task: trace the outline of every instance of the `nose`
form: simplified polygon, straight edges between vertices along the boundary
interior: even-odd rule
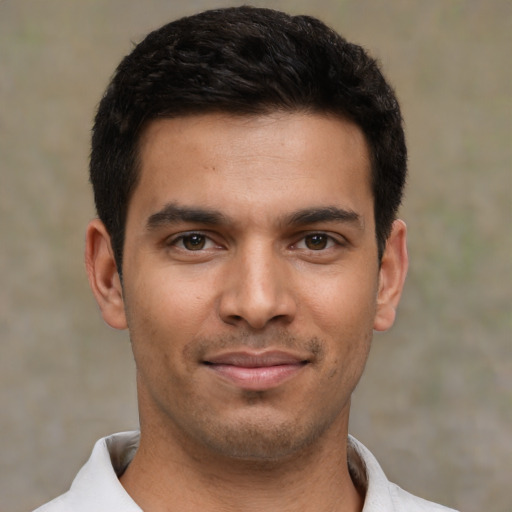
[[[240,251],[230,262],[226,271],[227,275],[223,287],[219,305],[219,313],[222,320],[226,323],[233,325],[245,324],[254,330],[262,329],[271,323],[289,324],[295,316],[297,307],[292,288],[290,272],[284,259],[275,254],[272,248],[262,245],[252,246]]]

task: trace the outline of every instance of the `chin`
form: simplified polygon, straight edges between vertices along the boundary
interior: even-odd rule
[[[208,432],[203,432],[203,443],[212,451],[223,457],[242,461],[265,462],[280,461],[292,458],[295,454],[303,452],[305,448],[318,440],[327,429],[327,425],[310,424],[306,425],[298,425],[296,421],[291,422],[270,424],[261,422],[254,422],[228,426],[219,424],[214,430],[211,426]]]

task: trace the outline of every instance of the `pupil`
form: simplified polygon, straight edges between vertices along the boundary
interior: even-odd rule
[[[313,249],[316,250],[325,248],[327,243],[327,239],[325,235],[309,235],[306,239],[306,244],[309,249]]]
[[[203,248],[205,244],[205,240],[204,236],[200,235],[190,235],[184,239],[184,244],[187,249],[192,250],[196,250],[201,249]]]

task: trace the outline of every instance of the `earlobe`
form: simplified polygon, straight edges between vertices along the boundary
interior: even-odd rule
[[[90,286],[101,311],[103,318],[107,324],[116,329],[125,329],[127,326],[121,282],[113,253],[110,237],[103,223],[99,219],[95,219],[89,223],[86,233],[85,263]]]
[[[408,259],[406,241],[406,224],[401,220],[396,220],[393,224],[391,233],[387,241],[386,247],[382,259],[379,274],[379,286],[377,298],[377,306],[374,324],[374,329],[378,331],[384,331],[390,328],[394,323],[396,312],[403,288],[408,267]]]

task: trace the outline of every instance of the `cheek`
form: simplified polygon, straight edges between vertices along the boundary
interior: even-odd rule
[[[349,275],[338,274],[325,281],[322,287],[316,288],[316,292],[309,294],[308,313],[312,315],[311,320],[316,330],[326,343],[325,363],[326,367],[324,390],[328,390],[326,398],[334,403],[346,399],[345,392],[354,388],[363,372],[371,345],[376,304],[377,279],[369,279],[368,272],[354,272]]]
[[[168,290],[158,294],[154,288],[148,294],[146,289],[138,288],[131,296],[137,299],[133,302],[128,304],[128,321],[133,352],[138,374],[139,385],[155,403],[159,403],[162,408],[168,402],[175,402],[185,392],[189,384],[187,377],[190,371],[189,364],[182,356],[184,349],[189,341],[196,335],[197,324],[190,320],[198,316],[194,313],[196,308],[193,298],[187,297],[187,302],[178,294]],[[178,389],[182,389],[181,394],[174,392]]]
[[[187,349],[194,339],[211,337],[216,316],[215,301],[215,286],[203,276],[183,277],[183,272],[166,272],[161,269],[157,272],[140,271],[136,279],[132,279],[126,293],[127,317],[135,360],[141,378],[152,388],[158,387],[159,382],[168,382],[172,388],[183,386],[183,381],[194,369],[195,359],[187,358]]]
[[[361,273],[353,272],[348,275],[336,274],[324,280],[320,286],[308,287],[300,301],[307,306],[308,312],[313,315],[313,320],[319,329],[332,336],[347,338],[371,331],[376,310],[377,279],[369,279],[368,273]]]
[[[207,295],[208,290],[213,290],[212,286],[197,278],[185,279],[177,273],[154,272],[154,275],[148,275],[135,281],[127,296],[133,301],[128,300],[128,315],[132,321],[131,330],[143,325],[145,330],[154,328],[155,334],[161,330],[167,336],[176,336],[185,337],[200,326],[211,313],[213,298]]]

